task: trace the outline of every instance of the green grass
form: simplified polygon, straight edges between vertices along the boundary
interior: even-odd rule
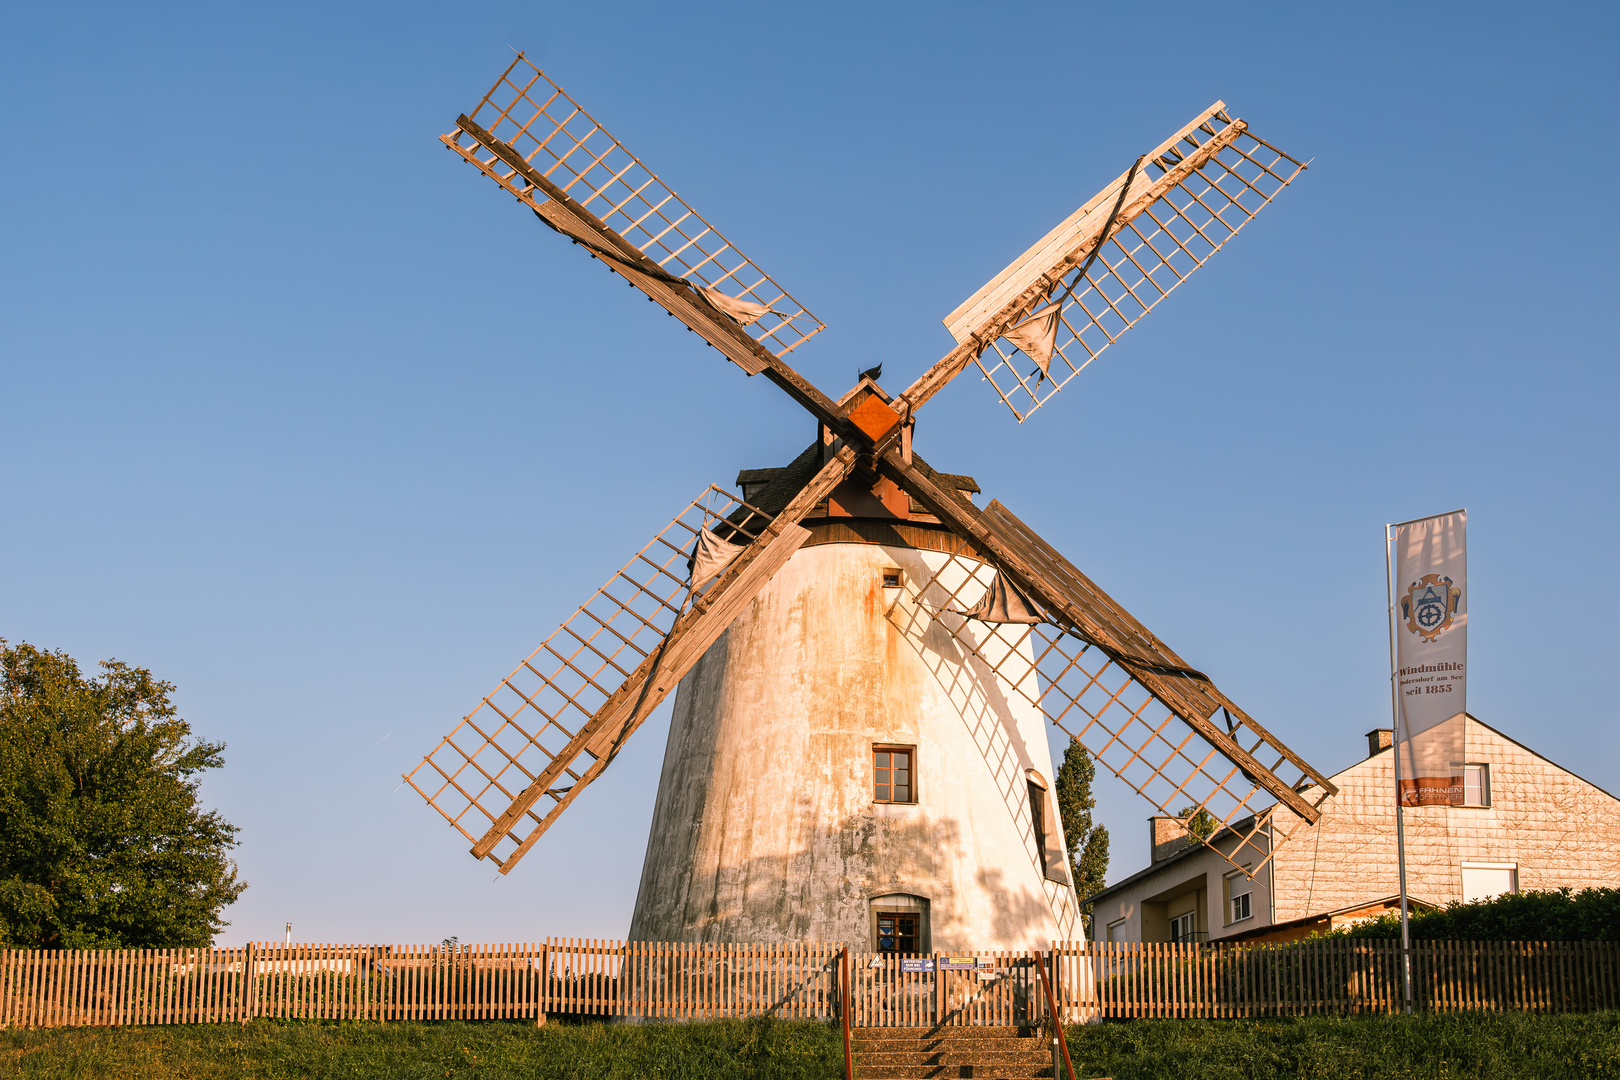
[[[773,1080],[824,1080],[843,1075],[840,1031],[825,1024],[761,1019],[670,1025],[551,1025],[543,1029],[519,1023],[276,1024],[222,1025],[0,1032],[0,1077],[167,1080],[224,1078],[319,1078],[503,1080],[510,1077],[597,1080],[769,1078]]]
[[[1469,1080],[1511,1080],[1620,1079],[1620,1011],[1599,1013],[1550,1015],[1476,1013],[1426,1016],[1196,1021],[1156,1020],[1118,1022],[1067,1029],[1071,1056],[1078,1076],[1111,1076],[1118,1080]]]
[[[751,1020],[668,1025],[555,1025],[540,1030],[521,1023],[256,1024],[0,1032],[0,1077],[167,1080],[210,1080],[217,1077],[503,1080],[508,1077],[625,1080],[761,1078],[765,1080],[833,1080],[843,1072],[839,1029],[818,1023]],[[1071,1051],[1080,1077],[1112,1076],[1118,1080],[1472,1080],[1620,1080],[1620,1012],[1537,1017],[1523,1014],[1203,1021],[1134,1021],[1070,1028]]]

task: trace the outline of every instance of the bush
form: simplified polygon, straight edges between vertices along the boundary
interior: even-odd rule
[[[1566,889],[1509,894],[1471,903],[1454,902],[1443,909],[1410,916],[1410,932],[1413,940],[1534,941],[1620,941],[1620,888],[1589,888],[1576,892]],[[1331,935],[1364,938],[1397,939],[1401,936],[1399,914],[1390,914]]]

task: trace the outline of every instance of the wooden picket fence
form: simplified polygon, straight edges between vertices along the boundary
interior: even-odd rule
[[[549,938],[542,943],[459,946],[386,946],[259,943],[226,949],[0,951],[0,1025],[33,1027],[242,1022],[255,1018],[371,1020],[524,1019],[543,1024],[547,1014],[672,1020],[765,1015],[831,1021],[839,1018],[841,945],[658,943]],[[1038,1025],[1049,1015],[1035,965],[1050,962],[1059,1010],[1069,1022],[1114,1017],[1244,1017],[1401,1011],[1401,956],[1397,942],[1342,939],[1260,945],[1055,943],[1051,951],[908,956],[851,951],[847,967],[851,1026]],[[1620,1008],[1620,944],[1604,942],[1419,942],[1412,949],[1416,1008],[1426,1011],[1488,1010],[1567,1011]]]
[[[1330,939],[1253,945],[1124,943],[1107,945],[1057,944],[1064,1000],[1101,1017],[1242,1017],[1401,1011],[1404,1007],[1400,942],[1368,939]],[[1545,1012],[1620,1008],[1620,942],[1488,942],[1420,941],[1412,944],[1413,1006],[1421,1011],[1505,1010]]]

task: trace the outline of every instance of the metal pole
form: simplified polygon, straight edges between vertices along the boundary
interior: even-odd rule
[[[1397,658],[1393,582],[1393,545],[1392,526],[1385,525],[1386,562],[1387,626],[1389,634],[1391,669],[1390,679],[1393,717],[1392,746],[1396,798],[1397,852],[1398,857],[1402,971],[1404,1010],[1409,1015],[1413,1010],[1413,1002],[1406,864],[1404,845],[1404,825],[1403,802],[1400,786],[1401,770],[1401,714],[1398,687],[1398,662]]]

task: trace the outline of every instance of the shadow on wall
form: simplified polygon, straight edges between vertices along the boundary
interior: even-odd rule
[[[982,657],[964,649],[953,634],[922,604],[927,598],[905,594],[895,600],[887,615],[892,630],[913,647],[962,718],[1011,817],[1025,842],[1032,868],[1043,882],[1044,904],[1065,937],[1073,937],[1078,926],[1078,904],[1071,887],[1047,880],[1029,809],[1026,769],[1035,768],[1036,758],[1014,720],[1013,702],[1008,698],[994,669]],[[934,576],[920,555],[908,552],[899,559],[912,580],[929,581]],[[983,639],[998,638],[1007,649],[1013,647],[998,629],[985,629]],[[944,605],[948,597],[936,583],[936,596],[927,601],[936,609]],[[1037,679],[1032,662],[1026,665],[1029,679]],[[1050,757],[1042,745],[1040,759]],[[1037,770],[1045,775],[1049,766]]]
[[[1023,938],[1020,929],[1043,921],[1052,912],[1045,897],[1036,897],[1027,890],[1009,891],[1004,887],[1002,871],[994,869],[982,869],[978,875],[979,884],[984,891],[1000,896],[1003,902],[997,906],[994,927],[997,941],[1019,941]]]
[[[927,900],[932,950],[1020,948],[1028,944],[1027,927],[1049,919],[1046,900],[1026,889],[1007,889],[998,870],[978,874],[979,896],[958,897],[951,885],[950,870],[965,857],[963,829],[957,820],[881,820],[864,816],[846,818],[824,836],[802,835],[795,850],[778,857],[754,857],[723,866],[715,879],[703,881],[669,871],[670,882],[645,897],[629,939],[696,943],[814,941],[847,944],[858,949],[872,949],[872,901],[877,897],[905,894]],[[816,819],[809,795],[799,797],[800,820],[812,825]]]

